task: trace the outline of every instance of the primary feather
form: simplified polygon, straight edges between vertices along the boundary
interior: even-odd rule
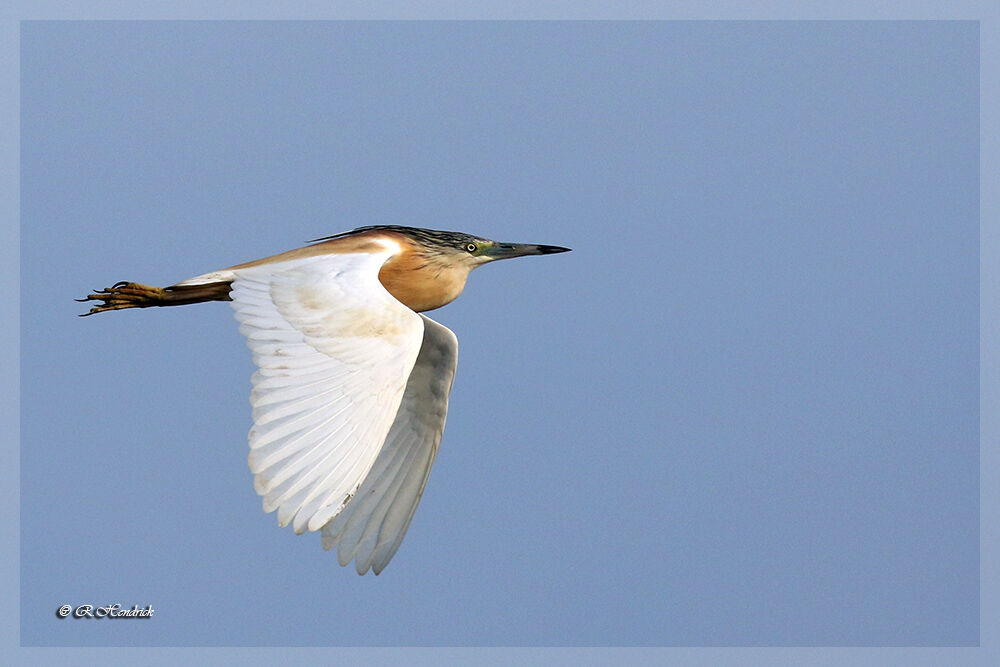
[[[323,545],[328,550],[338,545],[338,560],[344,566],[354,558],[358,573],[363,574],[370,568],[378,575],[398,549],[412,519],[434,462],[445,425],[449,396],[457,364],[457,338],[450,330],[422,315],[424,325],[423,342],[396,416],[378,458],[352,501],[322,529]]]

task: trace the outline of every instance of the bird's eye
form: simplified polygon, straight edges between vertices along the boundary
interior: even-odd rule
[[[468,243],[465,247],[465,248],[468,252],[473,253],[477,250],[477,245],[474,243]]]

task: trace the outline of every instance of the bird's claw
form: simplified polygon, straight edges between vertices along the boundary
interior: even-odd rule
[[[76,299],[77,302],[98,301],[103,303],[94,306],[86,313],[79,316],[87,316],[104,311],[151,306],[156,304],[162,293],[162,289],[132,282],[120,281],[109,288],[97,290],[80,299]]]

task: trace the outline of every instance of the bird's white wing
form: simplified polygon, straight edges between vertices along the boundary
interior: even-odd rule
[[[394,299],[377,280],[380,267],[397,249],[386,246],[385,252],[325,255],[234,270],[231,298],[235,314],[259,370],[254,373],[251,397],[254,425],[249,434],[249,463],[265,512],[278,511],[279,525],[292,524],[296,533],[319,530],[351,500],[378,456],[398,410],[407,381],[420,349],[424,326],[419,316]]]
[[[422,315],[424,324],[423,343],[407,384],[399,409],[379,456],[358,492],[345,509],[322,529],[322,543],[326,550],[338,545],[338,560],[344,566],[354,557],[358,574],[363,574],[371,569],[378,575],[395,554],[407,530],[420,499],[437,452],[445,424],[449,397],[457,362],[457,339],[450,330]]]

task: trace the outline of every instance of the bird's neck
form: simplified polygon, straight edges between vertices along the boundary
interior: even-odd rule
[[[444,306],[458,297],[462,292],[471,267],[447,265],[435,259],[415,253],[406,253],[390,259],[382,267],[379,274],[379,280],[390,294],[399,301],[416,312],[424,312]]]

